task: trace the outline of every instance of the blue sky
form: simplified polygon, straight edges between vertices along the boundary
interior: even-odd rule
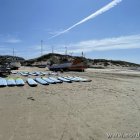
[[[43,54],[50,53],[53,47],[55,52],[64,54],[66,45],[67,46],[69,54],[73,53],[73,55],[81,55],[82,50],[84,52],[86,57],[93,58],[101,58],[119,60],[124,60],[132,62],[140,63],[140,19],[139,15],[140,11],[140,0],[124,0],[114,7],[98,16],[79,25],[65,33],[51,39],[48,39],[56,34],[62,32],[78,22],[82,20],[98,10],[105,6],[113,0],[73,0],[69,1],[63,0],[57,1],[59,0],[0,0],[0,55],[12,55],[13,47],[15,50],[15,54],[23,57],[27,59],[36,57],[40,56],[41,40],[43,40]]]

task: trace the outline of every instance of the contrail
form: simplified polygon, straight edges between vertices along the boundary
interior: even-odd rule
[[[54,38],[55,37],[59,36],[69,31],[79,25],[85,22],[98,16],[109,10],[117,5],[121,2],[123,1],[121,0],[114,0],[108,4],[95,12],[82,20],[75,24],[71,26],[65,30],[60,32],[49,38],[50,39]]]

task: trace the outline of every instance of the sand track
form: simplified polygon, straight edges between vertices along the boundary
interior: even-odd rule
[[[67,83],[45,86],[40,85],[37,87],[29,87],[27,84],[23,87],[12,87],[0,88],[0,140],[104,140],[108,139],[107,133],[133,133],[140,132],[140,120],[139,122],[140,114],[140,73],[133,71],[117,71],[115,74],[114,70],[107,71],[93,70],[90,69],[83,73],[73,72],[63,73],[69,75],[77,75],[91,79],[93,81],[89,83]]]

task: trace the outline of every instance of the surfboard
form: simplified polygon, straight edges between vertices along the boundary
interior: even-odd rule
[[[29,78],[28,77],[27,82],[30,86],[37,86],[38,85],[36,81],[31,78]]]
[[[16,83],[14,79],[13,78],[9,78],[8,80],[7,78],[7,85],[10,86],[16,86]]]
[[[49,79],[50,79],[57,83],[63,83],[63,81],[61,81],[53,77],[49,77]]]
[[[42,77],[42,79],[51,84],[55,84],[57,83],[52,80],[48,78]]]
[[[46,73],[46,72],[40,72],[42,76],[47,74]]]
[[[43,85],[49,85],[49,83],[41,78],[35,78],[35,80],[39,83]]]
[[[71,83],[72,83],[72,81],[64,78],[62,77],[58,77],[58,79],[64,82]]]
[[[4,87],[7,86],[7,83],[5,79],[4,78],[0,78],[0,87]]]
[[[34,72],[34,74],[37,74],[35,75],[40,76],[40,72]]]
[[[19,73],[23,76],[28,76],[28,73],[26,72],[21,72]]]
[[[15,81],[17,86],[24,86],[25,84],[25,83],[21,78],[17,78]]]
[[[74,77],[77,79],[81,81],[82,82],[91,82],[92,80],[87,79],[79,77]]]
[[[13,74],[17,74],[19,72],[15,71],[10,72]]]
[[[34,72],[39,76],[43,76],[45,74],[42,72]]]
[[[29,72],[25,71],[24,72],[24,73],[29,74]]]
[[[36,72],[30,72],[29,74],[33,76],[37,76]]]
[[[70,80],[74,82],[79,82],[80,80],[74,77],[72,77],[68,76],[63,78]]]

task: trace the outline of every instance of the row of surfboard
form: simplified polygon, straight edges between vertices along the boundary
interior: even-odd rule
[[[14,71],[11,73],[15,74],[19,74],[23,76],[30,76],[28,75],[34,76],[38,76],[51,75],[57,75],[57,73],[51,72],[25,72],[27,71],[23,72],[25,71],[19,72]]]
[[[57,77],[47,77],[49,78],[43,77],[38,77],[34,79],[32,78],[28,78],[26,82],[31,86],[36,86],[39,84],[37,83],[44,85],[54,84],[59,83],[68,82],[66,83],[79,82],[90,82],[92,81],[84,78],[78,77],[74,77],[68,76],[62,77],[58,76],[60,77],[55,78]],[[20,78],[15,78],[17,79],[10,78],[6,79],[4,78],[0,78],[0,87],[9,86],[24,86],[25,84],[24,80]]]

